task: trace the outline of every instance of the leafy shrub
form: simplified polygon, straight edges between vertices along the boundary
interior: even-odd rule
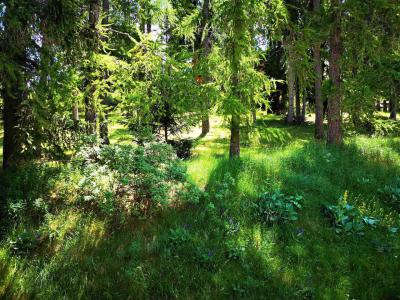
[[[366,216],[362,216],[359,211],[356,207],[348,203],[348,194],[346,191],[344,195],[340,200],[339,205],[326,205],[325,209],[325,214],[332,222],[335,228],[336,233],[356,233],[362,235],[364,230],[366,226],[375,226],[378,224],[378,220],[372,217]]]
[[[261,194],[257,201],[253,205],[256,214],[259,219],[263,222],[267,224],[280,223],[284,223],[288,221],[294,221],[298,220],[298,210],[302,208],[301,204],[303,197],[298,195],[294,196],[288,196],[283,193],[279,189],[272,192],[268,192]]]
[[[124,145],[120,146],[111,145],[102,147],[95,146],[82,148],[74,160],[75,167],[80,170],[83,175],[78,183],[80,196],[80,202],[87,206],[96,208],[107,214],[112,214],[116,211],[124,211],[135,214],[148,215],[152,208],[169,203],[174,194],[178,190],[186,187],[186,171],[177,157],[171,146],[164,144],[150,143],[143,146]]]

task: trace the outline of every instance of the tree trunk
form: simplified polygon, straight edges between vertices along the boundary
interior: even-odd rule
[[[257,113],[256,104],[253,100],[251,110],[252,116],[252,120],[254,125],[256,124],[257,120]]]
[[[291,125],[294,121],[294,100],[296,92],[295,85],[295,76],[294,69],[292,61],[292,51],[293,50],[289,49],[288,67],[287,74],[288,78],[289,102],[287,121]],[[288,46],[291,47],[291,46],[292,45]]]
[[[231,132],[230,145],[230,158],[237,157],[241,156],[240,155],[240,117],[237,115],[232,115],[231,120],[231,126],[230,130]]]
[[[299,81],[297,78],[296,81],[296,114],[295,118],[297,123],[300,123],[301,119],[301,107],[300,90],[300,86]]]
[[[108,118],[106,113],[102,113],[100,117],[100,137],[102,141],[102,144],[107,145],[111,144],[110,143],[108,135]]]
[[[103,108],[103,112],[100,115],[100,129],[100,137],[103,144],[107,145],[110,143],[108,135],[109,132],[108,127],[108,111]],[[102,6],[103,10],[104,18],[102,22],[103,24],[104,25],[108,24],[109,20],[109,11],[110,5],[109,0],[103,0]],[[101,95],[102,101],[102,107],[106,106],[107,105],[106,100],[106,94],[102,94],[104,95]],[[107,74],[104,77],[105,82],[108,78]],[[103,41],[107,38],[103,37]]]
[[[87,134],[95,135],[97,131],[97,120],[96,107],[93,96],[95,91],[95,87],[93,86],[92,79],[90,74],[92,70],[88,69],[88,75],[87,86],[89,86],[89,92],[85,97],[84,104],[85,102],[85,114],[86,128]],[[89,25],[92,31],[92,38],[93,46],[96,47],[97,33],[96,26],[99,20],[100,10],[99,0],[91,0],[89,6]]]
[[[210,17],[210,0],[204,0],[202,10],[202,18],[199,30],[196,39],[195,51],[203,51],[202,55],[204,59],[210,54],[212,45],[211,44],[211,30],[209,25]],[[205,99],[204,108],[205,111],[202,120],[202,137],[208,134],[210,130],[210,122],[209,118],[210,100],[207,94]],[[206,83],[209,79],[207,75],[204,79]],[[198,57],[193,60],[197,63]],[[198,52],[195,56],[199,56]],[[206,34],[203,33],[207,30]],[[203,36],[205,38],[202,40]]]
[[[383,112],[388,112],[388,102],[385,100],[383,100]]]
[[[390,104],[390,119],[395,120],[397,120],[397,99],[392,97],[389,104]]]
[[[318,41],[314,46],[314,69],[316,77],[315,78],[315,82],[314,86],[315,90],[315,139],[324,139],[324,127],[323,123],[324,119],[324,107],[322,97],[322,76],[321,53],[321,45]],[[320,10],[320,0],[313,0],[314,11],[317,12]]]
[[[376,107],[377,111],[381,111],[381,102],[379,101],[376,102]]]
[[[301,122],[304,123],[306,120],[307,101],[308,94],[307,93],[307,89],[303,89],[302,106]]]
[[[210,129],[210,125],[209,116],[207,113],[207,115],[203,117],[202,122],[202,131],[201,135],[204,136],[205,136],[209,133]]]
[[[79,109],[77,104],[74,104],[72,107],[72,118],[74,125],[74,129],[76,130],[78,129],[79,119]]]
[[[341,93],[340,70],[341,48],[341,21],[340,0],[331,0],[333,11],[334,20],[330,34],[330,78],[333,85],[333,95],[330,96],[328,103],[328,138],[327,140],[328,144],[339,145],[343,143],[341,128]]]

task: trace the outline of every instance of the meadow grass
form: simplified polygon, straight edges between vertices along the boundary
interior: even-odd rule
[[[200,203],[178,205],[165,209],[153,218],[146,220],[129,219],[123,224],[116,224],[92,214],[69,208],[48,215],[37,225],[38,231],[45,231],[53,238],[42,242],[38,249],[25,255],[15,255],[10,251],[9,242],[22,225],[9,233],[0,246],[0,297],[14,299],[38,298],[43,299],[168,299],[172,298],[185,299],[397,299],[400,295],[400,241],[398,233],[389,233],[388,229],[399,225],[399,206],[385,198],[381,191],[384,187],[397,185],[400,174],[400,138],[347,137],[344,147],[335,149],[313,139],[313,125],[287,126],[276,116],[262,116],[257,124],[257,130],[244,140],[241,159],[228,159],[229,131],[221,120],[213,118],[211,133],[205,137],[196,139],[193,157],[184,162],[191,181],[207,193]],[[252,205],[261,193],[277,189],[289,195],[300,195],[304,198],[298,221],[268,226],[261,222],[254,213]],[[380,222],[378,228],[366,228],[364,234],[337,234],[322,210],[324,204],[336,204],[346,192],[350,203],[369,216],[376,217]],[[128,141],[126,129],[112,127],[111,140],[117,144],[121,139]]]

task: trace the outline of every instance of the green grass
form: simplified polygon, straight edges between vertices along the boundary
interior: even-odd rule
[[[95,216],[71,209],[52,213],[37,227],[51,233],[52,240],[42,242],[39,249],[27,255],[12,255],[7,242],[13,233],[9,234],[0,248],[0,297],[18,299],[34,298],[45,299],[142,299],[146,298],[157,299],[173,298],[188,299],[398,299],[400,295],[400,240],[398,234],[389,234],[387,228],[399,223],[399,208],[393,208],[378,190],[394,183],[400,175],[400,138],[387,138],[349,137],[342,148],[327,148],[324,143],[313,141],[313,125],[285,126],[278,117],[268,116],[258,122],[257,133],[244,142],[241,159],[228,160],[229,132],[220,120],[214,118],[209,136],[197,140],[193,157],[185,162],[191,180],[210,195],[199,204],[175,206],[165,210],[151,220],[129,220],[123,225],[117,225]],[[301,194],[304,198],[303,207],[296,222],[270,226],[264,225],[254,216],[251,205],[261,192],[279,188],[287,194]],[[336,204],[347,190],[350,201],[363,212],[380,219],[380,227],[373,229],[367,229],[364,236],[356,235],[336,234],[329,221],[321,211],[323,204]],[[111,136],[112,142],[129,141],[124,128],[114,128]],[[228,231],[230,224],[235,224],[235,230]]]

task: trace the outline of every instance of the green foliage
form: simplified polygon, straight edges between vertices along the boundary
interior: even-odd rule
[[[282,223],[298,220],[298,210],[302,208],[301,202],[303,201],[303,196],[288,196],[283,193],[279,190],[275,190],[274,192],[268,192],[261,194],[257,201],[253,205],[256,216],[263,222],[267,224]]]
[[[136,146],[129,145],[119,146],[93,147],[83,148],[76,156],[74,163],[82,175],[78,183],[78,187],[81,203],[95,207],[112,216],[116,211],[143,214],[148,214],[152,208],[156,208],[160,205],[165,205],[171,202],[170,194],[178,183],[185,183],[186,178],[184,169],[169,145],[152,143],[144,146]]]
[[[348,192],[346,191],[343,197],[341,197],[338,205],[326,205],[326,211],[328,216],[332,221],[335,228],[336,233],[356,233],[362,235],[364,234],[364,230],[366,226],[370,226],[375,227],[379,222],[376,218],[368,216],[363,216],[359,211],[356,206],[352,205],[348,203]]]

